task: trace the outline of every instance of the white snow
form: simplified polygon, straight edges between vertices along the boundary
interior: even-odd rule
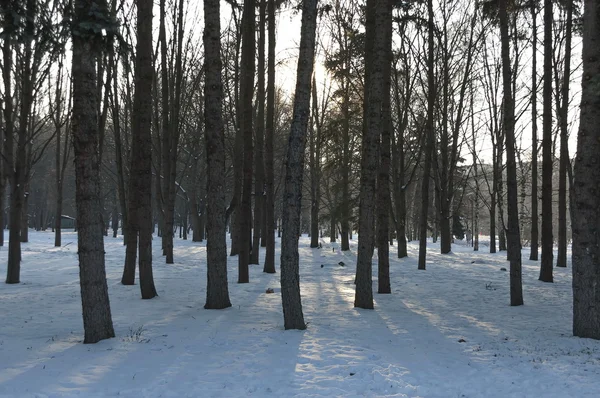
[[[229,257],[229,287],[233,307],[225,310],[204,310],[206,281],[205,244],[177,240],[174,265],[165,265],[156,238],[154,272],[159,298],[140,300],[139,286],[120,286],[124,249],[121,239],[105,238],[107,267],[112,313],[117,337],[94,345],[83,345],[75,233],[63,233],[63,248],[53,248],[53,233],[30,232],[31,242],[23,245],[21,285],[0,284],[0,397],[99,397],[110,396],[139,397],[315,397],[410,396],[437,397],[600,397],[600,341],[571,337],[571,268],[554,270],[555,284],[538,282],[539,264],[525,260],[529,254],[524,251],[524,307],[509,307],[508,273],[499,269],[508,266],[504,253],[471,252],[471,248],[456,243],[451,255],[439,255],[439,246],[431,244],[427,271],[416,270],[417,244],[409,243],[409,259],[397,260],[395,246],[391,248],[392,295],[375,295],[376,310],[358,310],[353,308],[356,241],[352,241],[351,253],[340,251],[337,245],[324,240],[322,249],[310,249],[307,236],[300,239],[301,283],[304,312],[309,328],[305,331],[283,331],[279,275],[262,274],[262,265],[251,266],[250,284],[237,284],[237,257]],[[0,249],[0,276],[6,274],[7,247]],[[376,259],[374,263],[374,291],[377,285]],[[266,288],[273,288],[276,294],[265,294]]]

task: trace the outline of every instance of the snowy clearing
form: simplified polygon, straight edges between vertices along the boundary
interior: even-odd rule
[[[140,300],[139,286],[120,286],[124,249],[121,239],[105,238],[108,281],[116,338],[84,346],[76,251],[76,233],[63,233],[63,248],[53,248],[53,233],[30,232],[31,242],[23,245],[21,285],[0,284],[0,397],[116,396],[135,397],[292,397],[334,396],[457,397],[596,397],[600,395],[600,341],[571,337],[571,269],[554,269],[555,284],[538,282],[539,264],[527,261],[528,251],[523,252],[523,282],[525,307],[509,307],[508,273],[499,269],[508,266],[504,253],[491,254],[455,244],[451,255],[438,255],[439,246],[432,244],[428,254],[428,271],[416,270],[417,243],[409,243],[409,259],[397,260],[395,247],[391,248],[392,295],[375,295],[376,310],[353,309],[356,241],[352,241],[352,253],[342,253],[336,245],[323,240],[323,249],[310,249],[308,237],[300,240],[301,286],[305,318],[309,322],[307,331],[284,331],[278,275],[262,274],[262,266],[251,266],[250,284],[237,284],[237,257],[229,257],[229,288],[233,307],[225,310],[203,310],[206,285],[205,244],[177,240],[174,265],[165,265],[156,238],[154,274],[159,297],[148,301]],[[6,275],[7,248],[0,249],[0,274]],[[374,288],[376,292],[376,264],[374,260]],[[276,294],[265,294],[267,288],[273,288]]]

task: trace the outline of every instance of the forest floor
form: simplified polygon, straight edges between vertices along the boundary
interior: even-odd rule
[[[598,397],[600,393],[600,341],[572,337],[571,269],[554,269],[554,284],[538,282],[539,263],[529,262],[527,249],[523,253],[524,306],[510,308],[507,267],[504,253],[473,252],[471,248],[458,241],[450,255],[440,255],[438,245],[429,246],[427,271],[417,271],[418,244],[409,242],[409,258],[397,260],[395,246],[391,248],[392,295],[375,295],[375,310],[353,309],[356,241],[352,241],[351,252],[341,252],[338,245],[323,240],[323,249],[310,249],[307,236],[300,238],[300,266],[303,307],[308,326],[306,331],[283,331],[279,276],[262,273],[262,265],[251,265],[250,284],[237,284],[237,257],[229,257],[229,289],[233,306],[225,310],[204,310],[206,282],[205,243],[176,240],[175,265],[164,265],[158,238],[154,240],[154,275],[159,297],[151,300],[140,300],[139,286],[120,286],[124,249],[121,238],[105,240],[108,283],[116,338],[84,346],[78,275],[76,233],[63,233],[64,247],[53,248],[53,233],[31,232],[30,242],[23,245],[21,285],[0,284],[0,397],[124,396],[129,397],[315,397],[378,397]],[[6,273],[7,248],[0,248],[0,276]],[[377,263],[374,259],[374,292],[377,288]],[[266,294],[266,288],[273,288],[276,294]]]

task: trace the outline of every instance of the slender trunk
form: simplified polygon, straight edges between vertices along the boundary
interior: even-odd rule
[[[567,15],[564,65],[562,91],[562,104],[559,109],[560,145],[559,187],[558,220],[558,242],[557,267],[567,267],[567,173],[568,163],[570,163],[568,145],[568,117],[569,95],[570,72],[572,28],[572,1],[567,1],[566,8]]]
[[[543,95],[544,99],[543,104],[543,138],[542,145],[543,149],[542,170],[542,216],[541,263],[539,280],[546,282],[553,282],[553,234],[552,199],[553,195],[552,188],[552,170],[553,166],[552,153],[552,21],[552,0],[544,0],[544,76]]]
[[[255,27],[255,0],[246,0],[244,4],[242,30],[242,55],[241,62],[242,72],[240,86],[241,108],[242,115],[241,124],[243,139],[243,179],[241,205],[238,212],[240,232],[239,242],[240,242],[238,261],[238,283],[249,283],[249,262],[252,243],[251,239],[252,229],[252,211],[251,207],[252,197],[253,157],[254,146],[253,141],[253,96],[255,65],[255,41],[254,37]]]
[[[537,118],[537,21],[537,15],[536,2],[531,2],[532,26],[532,92],[531,96],[532,116],[532,161],[531,165],[532,169],[531,194],[531,231],[530,260],[534,261],[538,260],[539,235],[538,224],[539,226],[538,195],[538,159]]]
[[[512,91],[512,76],[510,62],[510,57],[507,8],[507,0],[500,0],[499,11],[502,61],[504,120],[503,126],[506,143],[507,166],[508,224],[506,231],[508,242],[508,250],[510,265],[510,302],[511,306],[523,305],[521,258],[521,247],[518,214],[518,192],[516,170],[516,159],[515,155],[516,147],[515,132],[514,99]]]
[[[313,75],[312,90],[312,110],[311,115],[312,119],[310,141],[310,167],[311,189],[311,242],[310,247],[315,248],[319,246],[319,216],[321,189],[320,190],[321,178],[321,149],[320,118],[317,97],[316,79]]]
[[[385,14],[385,19],[381,21],[381,28],[384,32],[383,52],[385,56],[382,62],[382,88],[381,121],[382,125],[381,132],[380,161],[377,184],[377,225],[378,257],[378,293],[391,293],[389,262],[389,250],[390,232],[389,227],[391,199],[390,194],[390,152],[392,128],[391,105],[390,91],[391,85],[392,41],[392,4],[390,0],[385,4],[388,8]]]
[[[310,109],[311,83],[314,61],[316,28],[317,22],[317,0],[304,0],[302,8],[302,21],[296,85],[293,110],[293,115],[288,143],[284,199],[283,206],[283,236],[281,240],[281,281],[282,303],[285,329],[306,329],[303,315],[300,291],[298,241],[300,229],[300,222],[305,145]]]
[[[263,271],[269,273],[275,273],[275,244],[274,227],[275,223],[274,208],[274,133],[275,123],[274,119],[275,101],[275,51],[276,47],[275,7],[275,0],[267,0],[267,27],[268,33],[267,96],[266,118],[265,131],[266,135],[265,140],[265,144],[266,198],[265,209],[266,217],[264,234],[266,239],[266,244],[265,259]]]
[[[428,106],[427,111],[427,116],[425,152],[425,158],[423,168],[423,176],[421,190],[421,199],[420,233],[418,269],[422,270],[426,269],[427,228],[429,199],[429,175],[431,167],[433,147],[435,142],[434,121],[434,115],[435,97],[436,93],[434,75],[434,34],[433,9],[432,0],[428,0],[427,4],[428,10],[428,44],[427,67],[427,84],[428,88],[427,97]]]
[[[118,86],[117,85],[118,79],[113,79],[112,102],[113,106],[112,113],[113,129],[116,161],[117,179],[119,205],[122,213],[121,221],[124,243],[126,245],[126,230],[128,225],[127,202],[127,198],[125,174],[123,163],[125,161],[123,153],[123,144],[121,135],[120,114],[118,90]],[[118,63],[115,63],[114,69],[117,74]]]
[[[252,249],[250,261],[251,264],[259,264],[260,239],[262,232],[264,201],[264,142],[265,118],[265,45],[266,23],[266,4],[267,0],[259,0],[260,4],[259,10],[259,29],[258,52],[258,72],[257,103],[258,109],[257,116],[255,158],[255,163],[254,228]]]

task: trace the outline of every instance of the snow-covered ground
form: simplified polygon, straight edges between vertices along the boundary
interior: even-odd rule
[[[504,254],[474,253],[470,248],[456,243],[450,255],[439,255],[437,245],[431,245],[427,271],[416,270],[417,244],[409,244],[409,259],[396,260],[394,246],[391,266],[393,295],[375,295],[376,310],[356,310],[353,305],[356,241],[350,253],[342,253],[337,245],[324,240],[322,249],[310,249],[308,237],[300,240],[302,298],[308,330],[284,332],[278,275],[262,274],[262,266],[251,266],[250,284],[237,284],[237,257],[229,258],[229,286],[233,307],[225,310],[203,310],[206,289],[205,244],[177,240],[174,265],[165,265],[155,238],[155,279],[159,298],[141,301],[138,286],[119,285],[124,253],[121,239],[106,238],[107,267],[112,313],[117,337],[94,345],[83,345],[75,233],[64,233],[62,248],[53,248],[53,233],[30,233],[31,242],[23,245],[21,285],[0,284],[0,397],[124,396],[129,397],[292,397],[332,396],[511,397],[600,397],[600,341],[571,337],[571,269],[555,269],[555,284],[538,282],[538,264],[524,260],[524,307],[509,307],[508,273],[499,269],[508,266]],[[6,247],[0,250],[0,275],[6,275]],[[376,292],[376,265],[374,261],[374,288]],[[274,288],[276,294],[266,294],[266,288]]]

